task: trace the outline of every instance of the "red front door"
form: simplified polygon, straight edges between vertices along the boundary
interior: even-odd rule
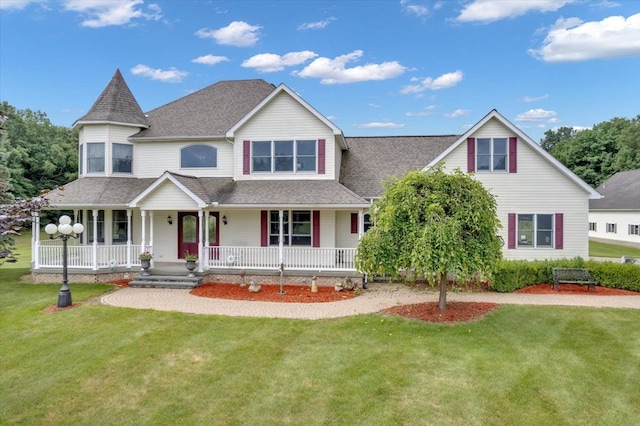
[[[191,254],[198,254],[198,247],[199,225],[197,212],[179,212],[178,215],[178,258],[183,259],[187,251]]]

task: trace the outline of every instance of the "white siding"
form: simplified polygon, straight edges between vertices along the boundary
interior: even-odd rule
[[[86,125],[81,128],[79,135],[79,143],[86,146],[87,143],[105,143],[105,172],[95,175],[104,176],[110,176],[112,164],[112,143],[130,144],[128,138],[139,131],[139,128],[106,124],[97,124],[95,125]],[[134,169],[132,175],[124,175],[129,176],[135,175],[136,160],[135,159],[135,146],[134,149],[134,161],[133,165]],[[83,169],[86,175],[86,162],[84,158],[78,160],[83,162]],[[86,158],[87,150],[85,146],[83,154]],[[123,174],[117,174],[122,176]]]
[[[614,242],[618,241],[623,242],[631,242],[640,245],[640,235],[629,235],[629,225],[640,225],[640,211],[602,211],[598,210],[589,212],[589,222],[596,222],[596,231],[589,231],[589,237],[601,238],[610,240]],[[607,223],[612,224],[616,224],[616,233],[607,232]]]
[[[517,148],[517,173],[495,172],[479,172],[474,175],[496,198],[498,216],[503,226],[500,233],[505,243],[503,251],[505,259],[539,259],[588,257],[588,194],[520,139]],[[507,249],[507,222],[509,213],[524,214],[545,214],[564,213],[564,249]],[[463,172],[467,170],[467,143],[463,142],[445,158],[446,169],[460,168]],[[512,137],[507,128],[502,126],[497,120],[493,119],[470,137]]]
[[[335,231],[336,223],[336,212],[329,210],[320,210],[320,247],[329,248],[336,247]]]
[[[137,142],[134,147],[134,161],[136,177],[143,178],[156,178],[166,171],[169,171],[186,175],[200,177],[231,177],[233,173],[233,145],[226,141],[195,141],[174,142]],[[180,169],[180,152],[181,148],[195,144],[203,144],[215,147],[217,150],[217,168],[213,169],[198,169],[192,168]]]
[[[358,233],[351,233],[351,213],[359,213],[356,211],[336,211],[336,222],[335,231],[336,247],[343,248],[356,248],[359,242]]]
[[[142,201],[139,205],[140,210],[170,210],[175,209],[178,205],[180,210],[195,210],[199,208],[193,199],[192,199],[171,182],[165,181]]]
[[[287,94],[283,92],[274,98],[271,103],[266,106],[252,117],[250,121],[243,126],[235,133],[236,153],[236,176],[237,180],[254,179],[336,179],[336,168],[334,163],[336,156],[336,141],[331,129],[305,108]],[[304,173],[294,174],[290,173],[284,174],[261,174],[243,175],[243,140],[289,140],[291,139],[325,139],[325,175]]]
[[[260,228],[261,224],[260,211],[256,210],[249,211],[245,210],[221,210],[220,217],[226,215],[228,219],[228,225],[220,225],[220,246],[253,247],[260,247]]]

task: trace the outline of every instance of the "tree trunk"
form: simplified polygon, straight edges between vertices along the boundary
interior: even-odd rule
[[[442,274],[440,277],[439,301],[438,306],[440,310],[446,310],[446,301],[447,287],[446,274]]]

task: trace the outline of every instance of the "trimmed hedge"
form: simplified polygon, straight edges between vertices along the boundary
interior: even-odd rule
[[[534,261],[510,261],[504,260],[500,262],[497,269],[494,273],[490,286],[493,290],[500,292],[510,292],[531,285],[553,282],[552,273],[552,268],[556,267],[573,268],[587,268],[595,277],[599,286],[613,288],[640,291],[640,266],[632,264],[627,264],[608,262],[586,261],[580,258],[570,259]]]

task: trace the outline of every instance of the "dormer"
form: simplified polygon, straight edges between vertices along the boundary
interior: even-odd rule
[[[80,177],[91,176],[124,176],[131,177],[134,173],[134,145],[129,141],[129,137],[149,127],[148,120],[131,92],[119,70],[116,71],[111,80],[95,102],[87,114],[76,121],[72,127],[79,129],[79,173]]]

